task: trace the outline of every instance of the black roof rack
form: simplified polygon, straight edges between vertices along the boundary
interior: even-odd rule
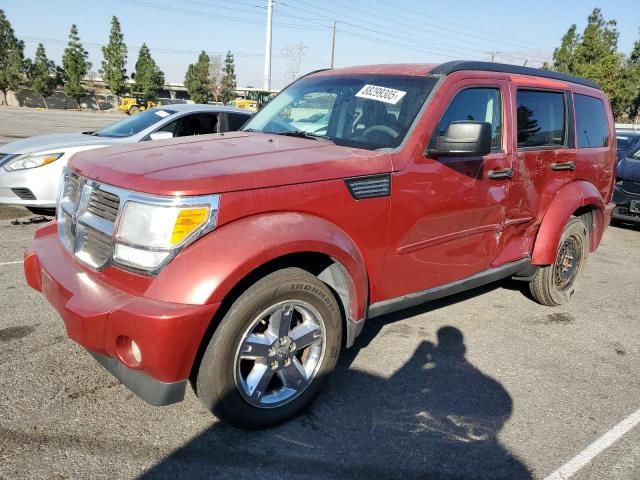
[[[558,72],[514,65],[489,62],[473,61],[463,61],[452,61],[444,63],[434,68],[430,73],[433,74],[447,75],[459,71],[465,70],[498,72],[514,74],[534,76],[559,80],[569,82],[586,86],[600,90],[600,86],[594,81]]]

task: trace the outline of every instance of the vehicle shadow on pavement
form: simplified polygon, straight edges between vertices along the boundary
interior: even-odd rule
[[[463,333],[455,327],[447,326],[437,330],[437,344],[423,340],[407,362],[388,379],[350,368],[353,361],[381,331],[383,325],[457,301],[465,295],[371,321],[352,349],[344,352],[337,369],[323,394],[305,414],[277,428],[256,432],[243,432],[218,422],[142,475],[146,479],[184,477],[195,478],[236,477],[250,476],[256,478],[341,478],[504,479],[531,479],[532,475],[524,463],[507,451],[496,437],[512,413],[513,405],[510,395],[497,381],[484,374],[466,360]]]

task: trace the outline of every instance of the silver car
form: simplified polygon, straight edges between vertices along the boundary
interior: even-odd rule
[[[10,143],[0,147],[0,204],[22,205],[39,214],[44,209],[55,208],[58,186],[62,171],[71,156],[77,152],[120,144],[237,130],[249,119],[252,113],[244,110],[222,106],[191,104],[179,104],[153,108],[117,122],[95,132],[73,133],[37,136]]]

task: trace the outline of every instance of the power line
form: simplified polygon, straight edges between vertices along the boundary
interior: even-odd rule
[[[437,54],[444,57],[453,58],[459,58],[462,50],[441,47],[437,44],[431,41],[416,40],[416,37],[407,37],[391,33],[391,30],[384,26],[385,31],[359,25],[346,20],[340,20],[340,25],[346,25],[352,28],[379,35],[375,37],[350,30],[341,26],[338,31],[349,35],[374,41],[381,44],[390,45],[423,53]],[[307,10],[296,4],[295,9],[305,11],[308,13],[331,20],[338,17],[336,16],[332,17]],[[481,59],[478,57],[472,57],[467,54],[465,49],[465,57],[473,59]],[[388,37],[393,41],[384,40],[378,36]],[[280,5],[293,8],[290,4],[280,3]],[[484,50],[478,49],[470,49],[476,51],[484,54]],[[423,47],[426,45],[432,45],[428,50]],[[296,18],[294,15],[286,14],[289,17]],[[376,24],[369,23],[371,26]]]
[[[517,48],[529,48],[532,44],[529,42],[524,43],[518,38],[502,34],[498,32],[482,29],[475,25],[470,25],[464,24],[440,17],[424,13],[424,12],[405,8],[407,5],[397,5],[396,7],[402,11],[412,15],[432,19],[438,21],[439,24],[444,23],[464,28],[466,30],[471,30],[483,33],[489,36],[483,36],[473,35],[478,37],[492,40],[496,37],[501,37],[520,44]],[[392,0],[372,0],[378,3],[387,6],[394,6]],[[540,47],[547,49],[552,47],[536,44]],[[456,30],[448,29],[464,34],[467,34]],[[509,45],[509,43],[503,42],[504,45]],[[444,28],[446,27],[439,26],[439,28]],[[511,46],[515,46],[513,43]]]
[[[69,40],[43,37],[21,36],[19,37],[28,43],[41,43],[45,45],[57,45],[66,46]],[[160,47],[154,47],[149,49],[155,54],[159,53],[172,54],[198,55],[203,50],[194,50],[176,49]],[[98,49],[106,46],[106,44],[96,42],[84,41],[81,42],[85,48]],[[234,56],[243,57],[261,57],[261,53],[234,52]],[[142,45],[127,45],[128,52],[134,52],[140,49]],[[223,55],[227,51],[210,51],[211,53]]]
[[[326,9],[326,7],[318,7],[302,0],[297,0],[295,8],[311,14],[329,19],[336,19],[337,16],[348,19],[341,22],[354,28],[402,40],[421,47],[430,45],[430,50],[453,53],[452,57],[457,58],[461,56],[469,58],[469,51],[475,52],[484,55],[486,49],[471,47],[467,44],[458,48],[452,45],[448,48],[440,46],[442,44],[434,42],[432,38],[414,34],[413,37],[406,37],[401,35],[390,33],[399,30],[395,27],[391,27],[379,23],[375,23],[367,21],[365,27],[352,21],[360,22],[361,20],[355,19],[351,16],[346,16],[335,11]],[[394,23],[406,28],[406,24],[384,18],[383,21]],[[308,7],[323,11],[323,13],[308,10],[300,7],[300,3]],[[360,12],[378,18],[383,17],[365,12]],[[372,26],[384,29],[382,31],[369,27]],[[325,12],[334,15],[332,17],[322,14]],[[478,56],[474,58],[480,59]]]
[[[140,0],[118,0],[120,2],[152,9],[184,14],[193,16],[219,19],[232,22],[256,25],[263,25],[262,21],[224,15],[216,14],[194,10],[180,8],[163,5]],[[276,25],[287,28],[307,30],[310,29],[318,29],[312,25],[289,24],[285,23],[279,23]]]

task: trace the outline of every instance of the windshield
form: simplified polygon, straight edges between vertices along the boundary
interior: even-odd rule
[[[297,81],[281,93],[261,110],[244,126],[242,130],[259,131],[266,133],[294,135],[312,138],[325,138],[341,145],[367,149],[395,148],[400,145],[437,80],[433,77],[386,75],[347,75],[307,78]]]
[[[108,126],[94,133],[94,135],[104,137],[128,137],[137,134],[155,124],[176,113],[174,110],[159,108],[152,108],[124,119]]]

